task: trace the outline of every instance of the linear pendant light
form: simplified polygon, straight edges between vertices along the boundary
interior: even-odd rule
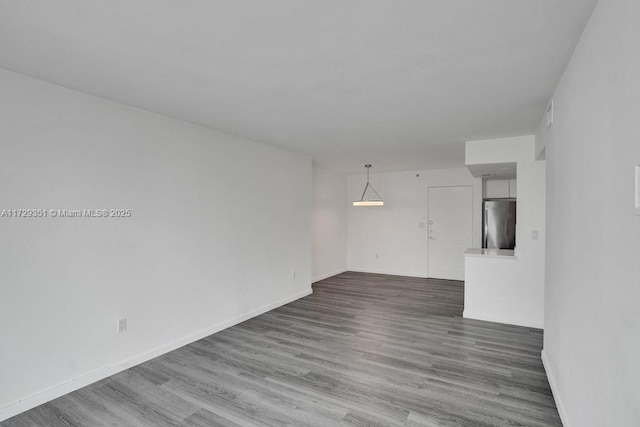
[[[370,185],[369,180],[369,171],[371,167],[371,164],[366,164],[365,167],[367,171],[367,181],[361,199],[353,202],[353,206],[359,207],[372,206],[383,206],[384,202],[374,188]],[[365,199],[365,196],[369,187],[377,197],[377,199]]]

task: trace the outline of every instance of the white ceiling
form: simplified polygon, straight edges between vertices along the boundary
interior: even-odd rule
[[[374,171],[426,169],[464,166],[464,140],[533,133],[597,0],[368,0],[356,1],[334,0],[217,0],[165,1],[155,0],[40,0],[28,1],[0,0],[0,67],[128,104],[312,156],[315,162],[349,173],[362,172],[365,161],[374,164]]]

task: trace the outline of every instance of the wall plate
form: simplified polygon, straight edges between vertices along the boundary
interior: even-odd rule
[[[636,215],[640,215],[640,165],[636,165],[635,168],[635,213]]]
[[[549,104],[547,108],[546,115],[546,126],[548,130],[554,123],[554,100],[552,99]]]

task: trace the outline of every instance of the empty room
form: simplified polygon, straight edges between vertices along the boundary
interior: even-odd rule
[[[86,1],[0,1],[0,426],[519,426],[640,427],[640,121],[640,3],[636,0],[336,0]]]

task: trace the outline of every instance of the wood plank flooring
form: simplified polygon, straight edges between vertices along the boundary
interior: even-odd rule
[[[540,358],[542,330],[462,319],[463,282],[400,277],[348,272],[314,284],[314,294],[245,322],[40,406],[3,422],[1,426],[233,426],[264,425],[326,426],[337,425],[382,426],[561,426]]]

